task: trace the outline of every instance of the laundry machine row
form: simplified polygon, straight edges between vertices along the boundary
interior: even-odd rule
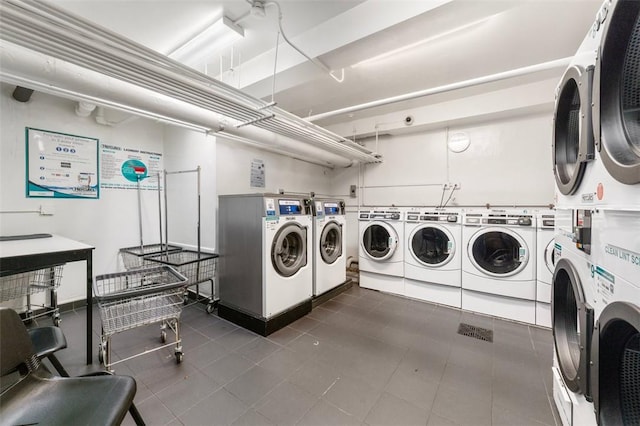
[[[554,399],[564,425],[619,424],[640,424],[640,243],[640,91],[640,1],[607,0],[603,3],[592,26],[566,71],[558,87],[554,117],[553,149],[557,204],[555,235],[556,265],[552,282],[552,327],[554,338]]]

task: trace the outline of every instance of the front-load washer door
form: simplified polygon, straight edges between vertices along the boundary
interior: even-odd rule
[[[454,256],[456,248],[454,238],[450,231],[443,227],[426,224],[417,227],[411,234],[409,238],[409,244],[411,255],[421,264],[427,267],[434,268],[440,267],[450,262]]]
[[[640,1],[622,1],[618,0],[611,3],[611,7],[604,21],[603,35],[595,70],[594,83],[594,130],[597,146],[603,163],[611,176],[621,183],[630,184],[640,183]]]
[[[323,228],[321,233],[319,242],[320,246],[319,248],[322,259],[326,264],[333,264],[342,254],[342,227],[337,221],[328,221]]]
[[[273,266],[277,273],[284,277],[289,277],[294,275],[303,267],[307,264],[307,249],[306,245],[307,237],[307,229],[296,222],[290,222],[279,229],[275,236],[272,244],[271,257]]]
[[[640,306],[627,302],[613,302],[605,307],[598,320],[598,324],[594,334],[591,358],[593,362],[591,373],[591,384],[593,391],[594,404],[599,425],[640,425]]]
[[[549,273],[553,274],[555,269],[555,239],[551,239],[546,246],[544,252],[544,260],[545,266]]]
[[[361,235],[361,246],[367,256],[376,261],[383,261],[392,257],[397,248],[398,238],[396,231],[391,226],[384,222],[375,222],[368,223]]]
[[[565,258],[560,258],[557,262],[553,278],[552,291],[552,327],[555,350],[560,370],[565,384],[572,392],[590,395],[589,376],[589,353],[593,331],[593,309],[586,304],[583,288],[583,284],[575,267],[571,261]]]
[[[504,228],[486,228],[480,230],[473,235],[468,244],[468,256],[474,266],[481,272],[487,275],[495,277],[506,277],[518,274],[527,266],[529,259],[529,249],[522,237],[516,233]]]
[[[566,71],[561,81],[559,93],[557,97],[554,116],[553,153],[555,179],[560,192],[565,195],[574,194],[578,189],[586,168],[586,163],[594,158],[594,146],[593,131],[591,119],[591,89],[593,72],[591,67],[587,70],[578,66],[573,66]]]

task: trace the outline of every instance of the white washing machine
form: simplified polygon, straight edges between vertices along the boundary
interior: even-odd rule
[[[614,1],[606,0],[600,10],[592,27],[586,36],[557,87],[554,120],[553,145],[554,169],[556,181],[556,206],[560,208],[587,208],[626,209],[640,208],[640,103],[636,81],[640,78],[637,58],[640,54],[638,39],[638,2]]]
[[[312,217],[308,198],[283,194],[251,194],[247,195],[225,195],[219,197],[219,220],[220,262],[218,315],[262,335],[267,335],[310,312],[313,284],[313,275],[311,247],[312,241]]]
[[[334,199],[323,199],[315,198],[312,203],[314,219],[313,224],[313,296],[319,296],[346,282],[346,228],[345,205],[344,200]]]
[[[359,283],[360,287],[377,290],[400,295],[404,295],[404,254],[402,244],[404,240],[404,233],[403,210],[393,207],[375,208],[359,210],[359,264],[360,274]]]
[[[640,424],[640,211],[620,211],[600,210],[593,214],[593,262],[592,273],[594,277],[596,294],[595,315],[596,324],[591,345],[591,361],[590,382],[598,423],[603,425],[614,424]]]
[[[536,213],[536,314],[536,325],[551,328],[551,287],[553,274],[555,266],[554,234],[555,220],[555,212],[552,210],[540,211]]]
[[[590,369],[591,357],[590,350],[594,327],[594,306],[596,302],[596,295],[594,281],[591,273],[593,264],[590,253],[591,243],[576,243],[575,226],[577,214],[574,210],[557,209],[555,221],[556,227],[554,248],[555,256],[555,266],[552,282],[551,307],[552,328],[554,340],[553,391],[554,400],[564,426],[596,425],[590,381]],[[590,220],[582,220],[581,225],[583,234],[591,229]]]
[[[409,297],[460,308],[461,304],[461,265],[462,253],[461,211],[453,209],[421,209],[416,208],[406,211],[404,230],[406,241],[404,248],[404,277],[405,295]]]
[[[532,324],[535,324],[536,304],[536,278],[535,253],[536,241],[535,216],[526,210],[498,210],[470,211],[463,214],[462,242],[466,253],[462,258],[462,309],[473,311]]]

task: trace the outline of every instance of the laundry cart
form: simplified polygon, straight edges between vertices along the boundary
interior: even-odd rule
[[[60,322],[59,309],[57,303],[57,289],[60,284],[64,265],[60,264],[45,268],[34,270],[21,272],[11,271],[0,271],[0,302],[6,302],[21,299],[26,299],[26,308],[24,322],[30,322],[35,318],[51,314],[54,325],[58,326]],[[49,292],[49,304],[32,304],[32,297],[34,294],[47,292]],[[39,309],[35,314],[32,308],[37,306]]]
[[[144,256],[145,261],[150,264],[166,265],[174,268],[187,278],[189,288],[196,287],[195,298],[196,302],[208,300],[206,310],[209,314],[213,312],[218,302],[218,292],[216,286],[216,274],[218,254],[187,250],[182,250],[173,252]],[[211,285],[209,297],[204,297],[200,295],[200,289],[199,285],[208,281]],[[187,304],[189,300],[189,292],[185,288],[184,297],[184,303]]]
[[[131,247],[121,248],[119,252],[123,262],[124,268],[128,271],[140,268],[146,266],[148,262],[145,264],[145,256],[176,252],[182,250],[182,248],[178,246],[159,243],[161,244],[154,244],[142,245]]]
[[[98,305],[102,324],[101,340],[98,353],[100,362],[110,371],[112,366],[139,356],[174,345],[176,361],[181,364],[183,357],[180,334],[180,316],[183,305],[183,295],[187,281],[184,276],[168,265],[159,266],[97,276],[94,282],[94,295]],[[115,362],[111,362],[111,337],[117,333],[160,322],[160,345],[154,348]],[[175,334],[175,342],[167,343],[167,327]]]

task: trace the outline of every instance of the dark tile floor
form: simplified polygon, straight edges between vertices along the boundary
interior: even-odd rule
[[[136,403],[148,425],[227,425],[554,425],[558,424],[551,394],[552,335],[550,331],[354,287],[313,310],[310,314],[265,339],[206,312],[200,304],[187,307],[182,314],[184,361],[177,365],[172,348],[156,351],[116,365],[115,373],[135,376],[138,384]],[[72,374],[84,371],[85,310],[64,312],[61,325],[69,342],[69,348],[59,352],[59,358]],[[123,332],[112,338],[113,359],[121,359],[153,347],[160,341],[157,325]],[[492,330],[494,339],[492,343],[457,334],[460,321]],[[96,349],[100,331],[99,315],[94,309],[94,340]],[[124,424],[133,424],[128,416]]]

